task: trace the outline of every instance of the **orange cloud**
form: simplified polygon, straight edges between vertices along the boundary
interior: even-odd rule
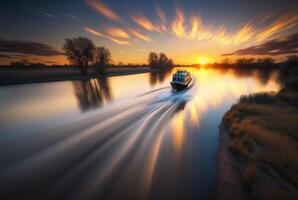
[[[124,30],[120,28],[112,27],[110,27],[106,29],[106,32],[110,35],[114,37],[123,38],[130,38],[129,34]]]
[[[117,14],[104,4],[98,0],[85,0],[89,6],[97,12],[101,14],[111,20],[115,21],[119,21],[120,19],[120,18]]]
[[[105,36],[113,42],[121,45],[129,45],[132,44],[128,41],[126,40],[120,40],[109,36]]]
[[[251,39],[252,39],[256,32],[253,28],[251,24],[247,24],[243,26],[236,34],[233,39],[233,43],[236,45],[249,41]]]
[[[190,20],[191,22],[191,30],[188,36],[189,39],[193,39],[197,38],[198,34],[200,30],[202,21],[200,17],[196,16],[192,16]]]
[[[130,32],[132,35],[139,39],[146,41],[151,41],[151,38],[150,37],[143,34],[132,29],[131,28]]]
[[[252,39],[256,32],[250,24],[247,24],[240,28],[240,30],[233,34],[227,34],[227,32],[224,27],[225,26],[221,26],[215,33],[213,37],[212,36],[212,41],[214,41],[224,46],[225,45],[238,45],[248,41],[251,39]]]
[[[154,31],[161,32],[166,30],[165,26],[159,25],[155,25],[152,21],[145,17],[141,15],[132,15],[131,17],[133,21],[141,27],[149,31]]]
[[[259,34],[256,41],[261,42],[275,35],[280,32],[288,30],[292,28],[298,24],[298,17],[296,14],[295,16],[291,15],[288,14],[280,17],[276,20],[268,27],[260,33]]]
[[[217,43],[221,45],[238,45],[242,43],[246,42],[253,38],[256,32],[250,23],[247,24],[241,27],[238,32],[232,33],[228,33],[223,25],[216,29],[213,29],[212,26],[207,28],[203,26],[203,21],[201,17],[194,15],[190,17],[189,24],[185,23],[185,19],[183,11],[181,9],[177,9],[175,18],[172,24],[172,30],[177,37],[191,40],[195,40],[199,41],[202,40],[206,40]]]
[[[103,36],[103,34],[93,29],[85,27],[82,28],[87,32],[97,36]]]
[[[185,22],[184,14],[181,9],[177,8],[176,12],[176,16],[172,24],[172,30],[176,36],[180,37],[180,38],[184,37],[186,33],[185,34],[184,20]]]

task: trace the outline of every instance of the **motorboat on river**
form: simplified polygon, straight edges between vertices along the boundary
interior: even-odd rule
[[[185,89],[188,86],[192,79],[191,75],[188,71],[184,70],[178,70],[177,72],[173,74],[171,83],[170,83],[173,89],[178,90],[178,91],[181,90]]]

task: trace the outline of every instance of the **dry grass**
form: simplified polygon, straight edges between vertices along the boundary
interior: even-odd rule
[[[249,153],[248,148],[247,148],[242,140],[238,138],[234,138],[236,139],[233,139],[231,143],[229,145],[229,149],[233,154],[239,158],[243,159],[247,159],[249,157]]]
[[[223,119],[224,125],[229,129],[231,140],[229,147],[229,150],[238,158],[247,160],[246,165],[242,178],[244,185],[251,189],[256,180],[260,169],[255,161],[258,160],[263,163],[263,166],[270,166],[283,177],[298,187],[298,110],[293,101],[297,98],[298,94],[292,91],[285,90],[277,94],[271,93],[264,93],[241,97],[238,103],[231,108],[225,115]],[[257,151],[253,151],[256,144],[260,147]]]
[[[255,182],[256,182],[258,174],[258,167],[257,163],[253,163],[251,164],[245,169],[243,173],[243,177],[242,177],[244,185],[249,189],[253,189],[251,188],[253,187]]]
[[[267,188],[266,188],[260,196],[261,196],[260,199],[267,200],[285,200],[289,199],[288,194],[288,193],[284,188],[278,187],[269,188],[271,187]]]

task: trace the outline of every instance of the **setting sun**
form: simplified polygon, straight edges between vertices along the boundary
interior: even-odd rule
[[[204,65],[210,63],[210,60],[208,58],[204,57],[200,57],[198,60],[198,63],[202,65]]]

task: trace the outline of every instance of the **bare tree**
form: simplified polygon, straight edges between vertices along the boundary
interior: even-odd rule
[[[153,68],[158,66],[158,62],[159,58],[158,59],[158,54],[154,52],[150,52],[148,59],[149,66]]]
[[[89,64],[93,61],[94,57],[94,54],[95,46],[91,40],[87,38],[81,37],[77,37],[79,38],[67,39],[66,40],[63,49],[65,52],[70,62],[75,65],[79,66],[83,74],[87,74]]]
[[[108,48],[101,46],[103,47],[96,47],[95,54],[95,68],[96,68],[98,72],[103,73],[106,69],[107,66],[111,60],[111,54]]]

